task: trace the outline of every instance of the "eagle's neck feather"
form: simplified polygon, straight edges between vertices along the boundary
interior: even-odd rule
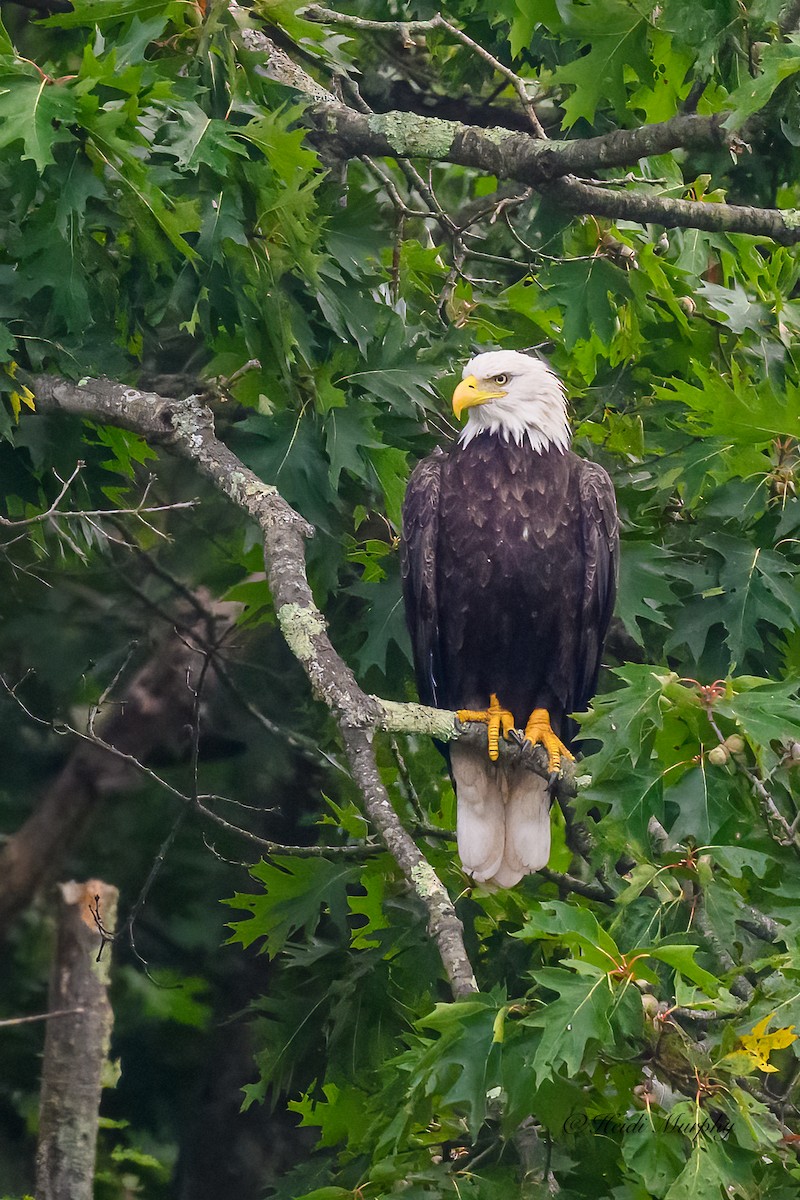
[[[571,437],[564,400],[543,411],[539,411],[533,419],[521,413],[518,407],[503,409],[498,401],[471,409],[466,424],[459,437],[460,444],[465,447],[476,437],[482,434],[497,436],[506,442],[521,445],[527,440],[533,450],[540,453],[553,449],[564,451],[570,446]]]

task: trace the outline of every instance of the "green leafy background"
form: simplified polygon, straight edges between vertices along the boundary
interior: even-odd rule
[[[182,585],[243,605],[235,638],[219,651],[240,692],[279,729],[312,743],[314,764],[227,699],[227,752],[201,762],[202,788],[251,805],[230,818],[289,844],[359,845],[367,831],[328,721],[278,635],[253,534],[185,468],[122,431],[14,411],[25,372],[107,376],[173,395],[210,388],[221,436],[315,526],[308,571],[336,642],[366,689],[400,700],[414,697],[400,596],[397,542],[401,499],[412,464],[454,433],[447,400],[461,362],[479,347],[541,348],[569,387],[577,448],[613,474],[622,522],[621,590],[598,699],[580,721],[585,752],[574,816],[584,827],[583,855],[557,812],[550,871],[494,895],[467,886],[452,844],[454,800],[439,757],[422,737],[379,744],[380,766],[397,808],[456,900],[481,993],[453,1004],[421,912],[387,853],[270,858],[246,870],[253,848],[190,822],[181,830],[136,931],[140,958],[121,946],[114,993],[120,1083],[105,1096],[97,1197],[273,1194],[291,1200],[536,1196],[671,1200],[797,1194],[795,1047],[775,1051],[768,1076],[742,1051],[740,1038],[774,1012],[773,1030],[800,1023],[797,795],[800,515],[795,495],[800,384],[800,259],[765,239],[567,217],[536,195],[490,220],[496,181],[445,163],[431,167],[430,189],[454,220],[485,205],[459,243],[394,161],[344,161],[304,124],[304,97],[268,78],[257,55],[242,48],[228,9],[149,0],[77,0],[72,11],[37,20],[15,8],[0,31],[0,439],[4,516],[19,520],[44,512],[79,459],[85,464],[65,503],[75,511],[137,506],[152,471],[159,503],[200,497],[199,506],[138,520],[51,519],[8,534],[0,561],[0,663],[35,715],[54,722],[97,701],[134,646],[134,663],[145,661]],[[689,97],[736,129],[758,114],[750,153],[710,149],[646,159],[609,175],[615,187],[674,197],[798,208],[798,37],[778,38],[778,0],[523,3],[473,0],[449,15],[527,81],[553,136],[582,137],[673,117]],[[449,101],[519,124],[515,93],[488,64],[439,30],[402,48],[394,34],[360,34],[302,17],[287,0],[259,0],[254,10],[281,44],[323,82],[348,74],[375,107],[401,106],[410,86],[445,116]],[[171,800],[149,785],[106,805],[64,863],[64,873],[103,875],[132,903],[174,816]],[[0,1178],[11,1196],[30,1189],[41,1027],[0,1029]],[[19,827],[66,753],[63,743],[2,699],[0,809],[7,833]],[[1,1016],[44,1010],[50,925],[42,903],[13,928],[0,975]],[[396,8],[373,0],[349,10],[387,20]],[[201,1147],[217,1137],[228,1151],[206,1165]],[[177,762],[165,774],[187,788],[191,766]],[[430,5],[408,4],[401,16],[428,18]]]

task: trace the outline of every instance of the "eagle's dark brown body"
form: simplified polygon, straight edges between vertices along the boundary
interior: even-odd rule
[[[457,798],[457,841],[464,872],[488,887],[510,887],[548,862],[550,847],[550,795],[547,780],[527,769],[525,762],[497,754],[497,729],[506,709],[531,743],[545,745],[550,771],[558,770],[573,732],[569,714],[585,707],[595,688],[604,638],[613,608],[616,587],[617,517],[612,483],[602,468],[571,453],[564,388],[547,364],[516,351],[488,351],[471,358],[453,395],[454,413],[470,412],[460,442],[421,461],[411,476],[403,511],[403,584],[420,696],[424,703],[453,710],[470,709],[469,719],[488,723],[487,748],[459,740],[449,743],[449,760]]]
[[[411,477],[404,508],[404,585],[421,700],[444,708],[485,708],[493,691],[522,728],[534,708],[547,708],[554,731],[569,736],[564,716],[585,706],[595,689],[603,640],[614,604],[617,521],[612,484],[604,470],[566,450],[534,451],[525,440],[520,445],[487,433],[422,460]]]

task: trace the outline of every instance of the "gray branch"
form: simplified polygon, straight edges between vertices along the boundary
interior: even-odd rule
[[[279,622],[290,647],[305,670],[315,696],[324,702],[337,720],[353,776],[370,820],[405,875],[407,883],[426,908],[429,932],[436,942],[454,997],[464,997],[478,989],[464,945],[462,925],[444,886],[396,815],[378,770],[372,743],[374,729],[392,720],[383,704],[365,694],[330,642],[324,617],[314,602],[306,575],[304,542],[314,531],[286,502],[275,489],[250,471],[215,435],[212,414],[195,396],[179,402],[104,379],[83,380],[78,384],[51,376],[36,376],[30,380],[39,411],[59,411],[132,429],[150,441],[186,458],[243,512],[257,522],[263,534],[266,570]]]
[[[753,207],[674,199],[636,191],[609,189],[584,183],[574,178],[563,178],[549,187],[549,195],[573,211],[642,223],[652,223],[672,228],[692,228],[715,232],[741,233],[768,237],[782,245],[792,245],[800,242],[800,212],[796,210],[776,210]]]
[[[643,158],[660,155],[681,148],[726,147],[737,153],[745,148],[740,136],[724,127],[725,113],[706,116],[683,112],[666,121],[628,130],[616,130],[599,137],[561,141],[500,129],[486,129],[403,111],[365,114],[347,106],[305,72],[263,32],[250,28],[235,0],[230,8],[243,26],[240,36],[249,50],[263,57],[269,77],[307,96],[311,102],[307,117],[319,137],[336,146],[345,159],[367,155],[454,163],[543,190],[549,187],[550,193],[572,211],[637,222],[764,236],[788,246],[800,241],[800,214],[795,210],[764,209],[670,198],[615,188],[596,188],[572,177],[615,168],[630,167]],[[791,25],[797,5],[790,4],[785,16]],[[343,22],[363,26],[361,19],[344,17]],[[332,13],[312,6],[311,15]],[[439,21],[420,23],[428,29]]]
[[[540,185],[574,172],[585,174],[605,168],[628,167],[642,158],[659,155],[681,147],[731,146],[735,139],[718,118],[683,114],[664,122],[586,139],[545,141],[520,132],[479,127],[401,111],[364,114],[335,101],[313,104],[308,115],[315,129],[329,139],[334,139],[342,150],[354,156],[364,153],[381,156],[408,157],[451,162],[531,185]]]

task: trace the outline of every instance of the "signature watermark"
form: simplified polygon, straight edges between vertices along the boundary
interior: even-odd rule
[[[582,1134],[589,1133],[597,1135],[616,1136],[627,1133],[650,1132],[656,1136],[672,1131],[693,1140],[701,1136],[709,1138],[714,1137],[725,1140],[730,1133],[731,1123],[723,1113],[703,1114],[696,1119],[688,1117],[685,1113],[680,1115],[667,1113],[654,1118],[646,1112],[622,1116],[590,1114],[582,1112],[568,1114],[562,1125],[562,1132],[566,1134]]]

